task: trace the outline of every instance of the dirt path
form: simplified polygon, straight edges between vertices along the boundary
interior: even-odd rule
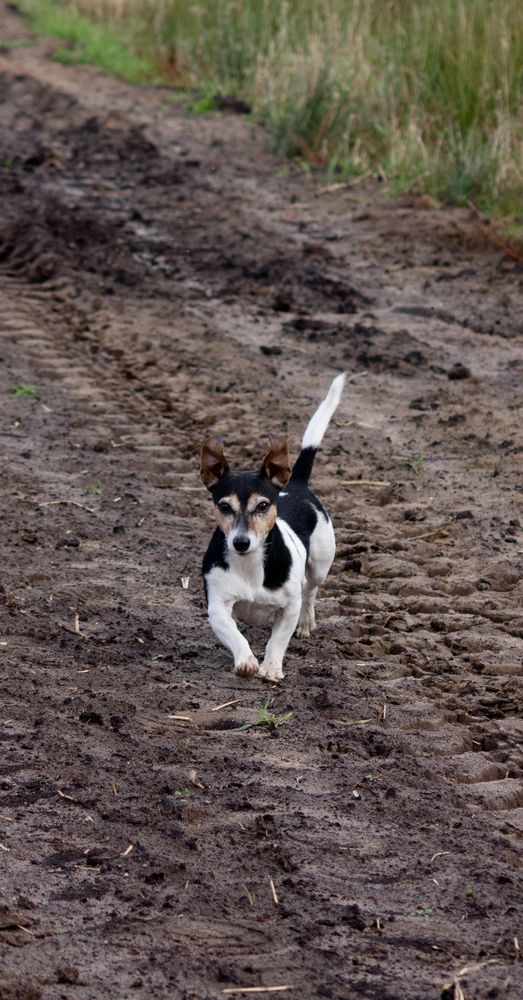
[[[0,332],[3,476],[0,781],[0,998],[151,998],[216,999],[241,986],[287,986],[288,997],[393,1000],[520,997],[521,835],[523,830],[521,509],[523,320],[521,268],[496,247],[469,212],[440,210],[419,200],[393,204],[378,192],[336,189],[286,170],[268,151],[264,129],[235,115],[186,118],[166,90],[132,89],[84,68],[62,68],[48,59],[49,44],[33,43],[0,56]],[[319,602],[315,640],[291,642],[284,686],[274,694],[273,711],[295,713],[279,731],[233,729],[255,718],[268,693],[264,685],[235,678],[207,626],[198,567],[211,525],[209,503],[196,478],[197,448],[209,428],[221,431],[235,463],[259,461],[268,432],[286,429],[295,451],[308,416],[336,370],[349,371],[349,387],[315,470],[315,488],[333,515],[339,540],[336,564]],[[2,38],[30,36],[17,18],[1,3]],[[37,386],[37,395],[14,395],[14,386]]]

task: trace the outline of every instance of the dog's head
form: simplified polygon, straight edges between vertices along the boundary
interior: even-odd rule
[[[202,445],[200,459],[200,474],[202,481],[212,495],[218,524],[225,534],[229,550],[244,556],[253,552],[263,543],[276,521],[278,499],[280,488],[285,486],[291,475],[287,441],[271,441],[271,446],[258,472],[232,472],[225,457],[221,438],[211,438]]]

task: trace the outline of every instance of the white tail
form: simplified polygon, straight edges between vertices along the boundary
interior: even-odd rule
[[[332,417],[340,401],[347,375],[343,372],[335,378],[331,384],[327,395],[316,411],[308,424],[303,437],[301,446],[302,450],[306,448],[311,448],[318,449]]]

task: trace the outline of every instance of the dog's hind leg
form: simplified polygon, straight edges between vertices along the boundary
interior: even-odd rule
[[[300,638],[306,638],[316,629],[315,610],[315,602],[318,586],[313,586],[309,580],[306,580],[303,589],[302,603],[296,635]]]
[[[297,631],[298,637],[302,638],[309,637],[316,627],[315,612],[315,601],[318,588],[325,580],[331,567],[335,553],[335,541],[334,532],[331,521],[322,513],[318,513],[318,522],[311,535],[310,542],[309,556],[306,569],[306,576],[303,588],[302,604]]]

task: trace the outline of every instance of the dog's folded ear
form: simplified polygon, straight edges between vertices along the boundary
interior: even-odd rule
[[[201,447],[200,458],[200,476],[203,483],[208,489],[212,488],[229,468],[224,452],[222,440],[218,437],[214,437],[205,441]]]
[[[283,440],[277,441],[271,439],[271,448],[263,460],[262,469],[263,473],[276,485],[284,486],[289,480],[291,473],[290,462],[287,442]]]

